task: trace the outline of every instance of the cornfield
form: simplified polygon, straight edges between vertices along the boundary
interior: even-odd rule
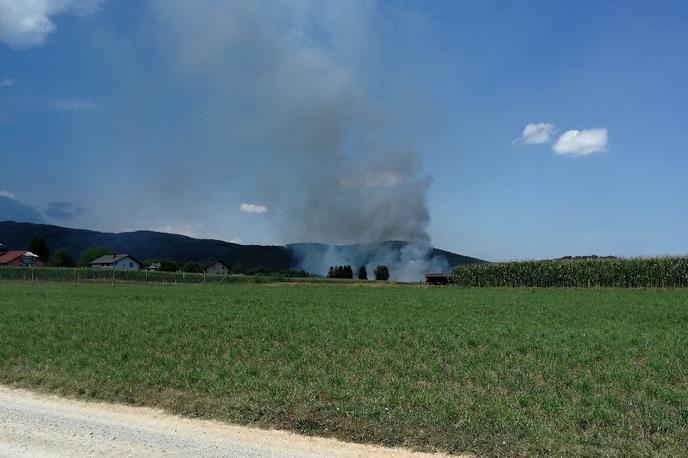
[[[688,257],[658,257],[654,258],[627,258],[568,259],[564,260],[509,262],[462,266],[454,268],[452,274],[453,284],[464,287],[618,287],[622,288],[635,287],[676,288],[688,287]]]

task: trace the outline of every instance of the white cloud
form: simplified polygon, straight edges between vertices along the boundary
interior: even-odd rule
[[[585,130],[568,130],[562,134],[552,148],[558,155],[567,155],[580,156],[589,155],[598,152],[604,151],[606,147],[608,139],[608,132],[606,128],[596,128]]]
[[[0,197],[4,197],[16,200],[16,196],[12,193],[8,191],[4,190],[2,191],[0,191]]]
[[[0,0],[0,41],[13,48],[24,49],[42,45],[47,35],[55,30],[55,26],[50,17],[61,14],[73,14],[82,16],[94,13],[104,0]]]
[[[514,144],[539,144],[548,143],[552,140],[552,136],[556,133],[556,127],[552,124],[542,122],[544,123],[531,123],[526,126],[522,132],[522,136],[513,141]]]
[[[230,240],[230,243],[241,244],[243,240],[239,237],[235,237]]]
[[[87,100],[67,100],[63,101],[58,101],[53,104],[54,108],[61,111],[77,111],[94,110],[96,107],[95,103]]]
[[[16,82],[12,79],[8,78],[2,78],[4,79],[0,79],[0,88],[4,88],[13,86],[15,83]]]
[[[250,213],[266,213],[268,209],[266,206],[262,205],[258,205],[250,203],[242,203],[240,206],[240,210],[241,212]]]

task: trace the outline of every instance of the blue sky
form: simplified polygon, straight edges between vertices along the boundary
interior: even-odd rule
[[[314,240],[342,243],[379,237],[420,237],[427,232],[434,246],[490,260],[540,258],[588,254],[633,256],[688,254],[688,3],[682,2],[400,2],[226,2],[47,0],[42,7],[16,0],[6,0],[0,15],[0,198],[35,209],[45,222],[104,230],[154,229],[252,243],[282,243]]]

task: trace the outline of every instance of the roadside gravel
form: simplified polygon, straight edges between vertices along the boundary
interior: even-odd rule
[[[308,437],[286,432],[236,426],[212,421],[181,418],[153,409],[66,399],[0,386],[0,457],[63,457],[98,456],[119,457],[144,456],[187,457],[192,456],[215,457],[353,457],[438,458],[445,455],[416,453],[400,449],[391,449],[347,443],[331,439]]]

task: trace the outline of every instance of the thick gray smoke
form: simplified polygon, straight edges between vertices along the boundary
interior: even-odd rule
[[[417,281],[422,278],[423,273],[432,272],[446,272],[449,268],[448,262],[444,256],[432,256],[432,250],[426,245],[392,241],[392,242],[361,244],[341,246],[310,244],[289,245],[300,261],[300,267],[309,272],[327,272],[330,266],[352,265],[355,276],[358,268],[365,265],[369,278],[373,278],[374,269],[379,265],[385,265],[389,267],[394,279],[402,281]]]
[[[375,71],[375,38],[371,21],[376,9],[372,2],[244,1],[229,2],[213,1],[161,0],[152,8],[162,31],[159,40],[171,51],[174,62],[182,62],[184,77],[199,80],[211,96],[207,98],[206,134],[234,151],[243,148],[244,167],[256,174],[254,195],[270,209],[269,214],[285,242],[313,242],[347,244],[400,240],[411,242],[400,250],[382,247],[345,254],[334,247],[318,260],[307,252],[298,252],[304,269],[323,274],[333,264],[369,265],[388,264],[394,279],[418,280],[423,271],[446,269],[446,260],[431,258],[426,193],[431,180],[422,173],[420,155],[409,145],[401,144],[393,123],[397,115],[384,110],[385,103],[370,96],[374,93],[385,93],[384,88],[370,89],[367,73]]]

